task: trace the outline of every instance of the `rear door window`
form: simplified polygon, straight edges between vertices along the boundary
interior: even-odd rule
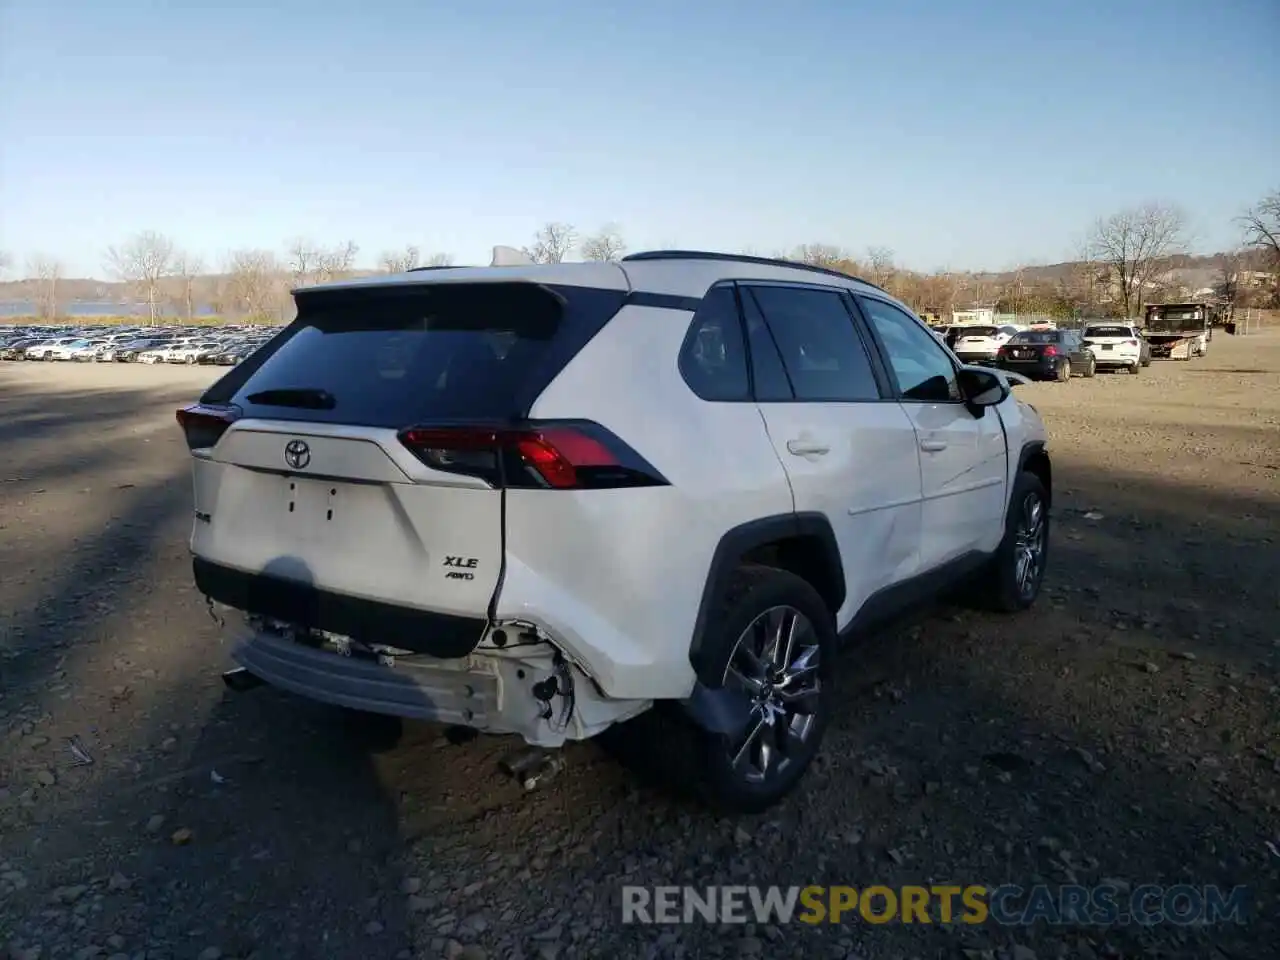
[[[529,406],[562,367],[619,310],[626,295],[619,291],[563,287],[550,288],[526,283],[452,284],[416,284],[413,288],[325,291],[299,297],[299,315],[287,331],[204,395],[205,402],[235,402],[247,416],[394,428],[438,420],[509,420],[525,415]]]
[[[781,358],[796,400],[836,402],[878,400],[880,395],[866,347],[839,292],[803,287],[752,285],[742,285],[743,296],[752,298],[763,315]]]

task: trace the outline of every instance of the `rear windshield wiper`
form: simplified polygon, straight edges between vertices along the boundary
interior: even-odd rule
[[[250,403],[277,406],[284,406],[320,410],[333,410],[336,405],[336,399],[327,391],[315,388],[279,388],[264,390],[245,397]]]

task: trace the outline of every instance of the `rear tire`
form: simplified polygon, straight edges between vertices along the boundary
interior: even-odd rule
[[[995,554],[976,577],[967,597],[971,605],[991,611],[1010,613],[1028,609],[1035,601],[1041,589],[1049,557],[1050,525],[1048,494],[1038,475],[1024,470],[1016,479],[1007,512],[1004,536]]]
[[[833,613],[810,583],[787,571],[758,565],[741,566],[709,618],[704,643],[710,673],[727,687],[739,689],[756,702],[743,737],[734,738],[710,732],[697,725],[677,702],[660,702],[643,715],[609,730],[602,737],[603,745],[639,773],[677,793],[691,795],[717,811],[730,814],[756,814],[776,805],[795,788],[818,750],[832,711],[836,639]],[[769,657],[775,633],[795,623],[791,657]],[[768,690],[747,686],[754,661]],[[770,708],[759,705],[763,696]]]
[[[1059,365],[1056,374],[1056,379],[1060,382],[1067,382],[1071,377],[1072,373],[1070,360],[1064,358]]]
[[[1095,377],[1097,369],[1096,364],[1096,360],[1091,357],[1083,375],[1086,378],[1091,378]]]
[[[1134,363],[1128,368],[1130,375],[1137,375],[1140,373],[1141,367],[1140,363]]]

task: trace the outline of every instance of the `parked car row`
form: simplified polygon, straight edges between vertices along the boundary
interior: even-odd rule
[[[1092,324],[1081,329],[1062,329],[1046,325],[1022,329],[1012,325],[956,326],[938,334],[963,363],[998,367],[1035,379],[1067,380],[1074,376],[1092,377],[1100,369],[1126,370],[1134,375],[1151,363],[1151,345],[1136,326],[1121,321]]]
[[[0,326],[0,360],[83,362],[135,362],[147,364],[170,363],[233,366],[241,362],[269,340],[277,328],[228,326],[195,330],[180,326],[147,326],[121,327],[117,325],[87,324],[78,326]]]

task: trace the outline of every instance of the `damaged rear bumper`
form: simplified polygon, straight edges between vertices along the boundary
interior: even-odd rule
[[[310,647],[266,632],[252,634],[237,647],[231,656],[240,666],[271,685],[319,701],[348,708],[403,717],[486,729],[492,724],[499,709],[499,677],[495,674],[472,669],[469,660],[438,660],[421,657],[396,658],[393,667],[384,661],[345,656],[327,649]]]

